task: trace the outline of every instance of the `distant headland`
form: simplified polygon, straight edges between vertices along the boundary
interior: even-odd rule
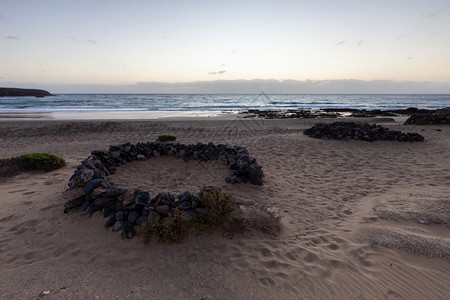
[[[0,97],[12,97],[31,96],[38,97],[53,96],[51,93],[45,90],[37,89],[33,89],[13,88],[8,88],[0,87]]]

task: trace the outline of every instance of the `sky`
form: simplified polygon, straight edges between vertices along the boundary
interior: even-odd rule
[[[31,87],[45,88],[55,92],[103,92],[108,89],[115,92],[152,92],[160,90],[171,92],[176,87],[199,84],[210,92],[217,86],[226,86],[232,93],[258,82],[276,84],[278,90],[308,92],[307,85],[336,87],[352,92],[356,83],[367,90],[384,93],[382,81],[394,91],[407,92],[411,89],[415,91],[450,93],[450,0],[393,0],[363,1],[359,0],[271,1],[240,1],[120,0],[0,0],[0,86]]]

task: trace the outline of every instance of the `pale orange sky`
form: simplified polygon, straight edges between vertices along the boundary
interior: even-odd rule
[[[163,82],[167,83],[242,79],[309,80],[332,80],[341,79],[450,82],[450,3],[443,0],[417,1],[269,1],[121,1],[117,0],[51,1],[10,1],[0,0],[0,85],[41,84],[90,84],[129,85],[138,82]]]

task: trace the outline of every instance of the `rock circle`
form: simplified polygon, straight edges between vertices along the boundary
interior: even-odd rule
[[[199,201],[203,192],[214,191],[215,187],[205,187],[198,192],[193,194],[189,191],[185,191],[176,197],[170,193],[162,192],[153,197],[146,191],[118,186],[108,176],[116,173],[117,167],[134,161],[152,159],[164,155],[169,155],[185,161],[194,160],[203,161],[218,160],[232,170],[232,176],[224,180],[231,183],[249,182],[256,185],[263,185],[263,175],[262,167],[256,163],[256,159],[251,157],[247,149],[243,147],[209,143],[205,144],[186,145],[178,143],[149,142],[133,144],[111,145],[106,150],[93,150],[90,156],[83,160],[74,172],[68,183],[69,188],[62,194],[65,200],[64,209],[65,214],[74,209],[78,209],[78,213],[90,215],[100,210],[104,217],[108,217],[105,227],[112,227],[113,232],[122,230],[122,237],[130,240],[136,233],[134,226],[140,226],[145,222],[151,223],[159,217],[164,218],[176,209],[181,210],[187,220],[194,213],[208,213],[208,209]]]

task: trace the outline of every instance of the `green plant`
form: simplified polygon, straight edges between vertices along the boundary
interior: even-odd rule
[[[30,154],[21,155],[16,157],[5,159],[0,159],[0,177],[8,177],[13,176],[21,172],[26,171],[49,171],[58,169],[66,165],[66,162],[61,158],[52,154],[44,153],[34,153]]]
[[[180,242],[185,237],[187,233],[186,222],[183,214],[179,209],[175,209],[168,217],[163,220],[159,217],[150,223],[145,223],[142,225],[143,233],[143,239],[145,243],[149,242],[152,235],[156,236],[159,242]]]
[[[174,141],[176,140],[176,136],[172,135],[170,135],[164,134],[166,135],[162,135],[158,136],[157,141],[163,142],[170,141]]]
[[[200,202],[208,209],[208,213],[203,213],[197,212],[189,218],[189,223],[193,226],[199,228],[213,228],[222,225],[229,215],[233,211],[237,208],[236,205],[231,202],[231,194],[222,192],[216,189],[208,192],[203,192],[200,197]]]
[[[66,165],[65,161],[61,158],[52,154],[44,153],[35,153],[31,154],[27,154],[19,156],[12,159],[17,161],[20,166],[26,170],[40,170],[49,171],[53,170],[58,169]]]

